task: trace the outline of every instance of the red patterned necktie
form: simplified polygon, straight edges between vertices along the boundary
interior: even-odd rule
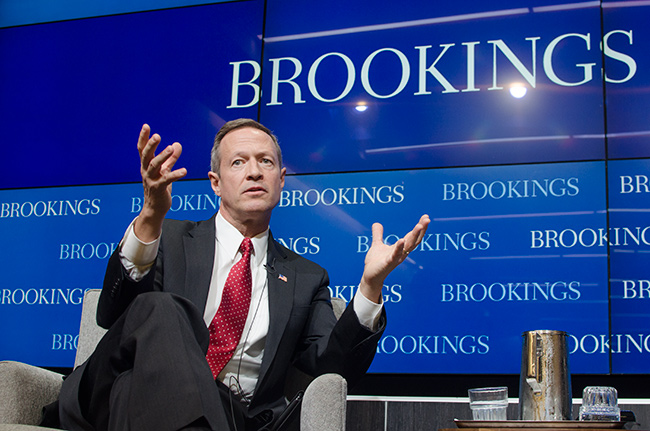
[[[209,326],[210,342],[206,358],[215,379],[231,358],[240,340],[247,317],[251,300],[252,280],[250,261],[252,246],[250,238],[244,238],[239,249],[243,257],[232,267],[228,275],[224,288],[220,305],[214,318]]]

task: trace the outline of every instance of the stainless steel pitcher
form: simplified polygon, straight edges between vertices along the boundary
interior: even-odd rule
[[[568,363],[567,337],[565,332],[550,330],[536,330],[523,333],[522,365],[521,370],[519,392],[519,419],[531,421],[555,421],[572,419],[572,405],[570,377]]]

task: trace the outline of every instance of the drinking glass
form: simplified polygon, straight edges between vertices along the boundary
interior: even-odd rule
[[[476,388],[468,390],[470,408],[472,412],[472,416],[474,420],[487,421],[503,421],[507,420],[508,392],[507,387],[490,387],[486,388]]]
[[[620,409],[617,403],[617,391],[614,387],[594,386],[584,387],[582,404],[580,411],[579,419],[583,421],[620,421]]]

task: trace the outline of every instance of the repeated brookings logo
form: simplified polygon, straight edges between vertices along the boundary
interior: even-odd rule
[[[486,231],[464,231],[460,232],[442,232],[426,233],[420,244],[413,252],[452,252],[475,251],[484,251],[490,248],[490,232]],[[369,249],[372,242],[372,237],[365,235],[359,235],[357,238],[357,253],[366,253]],[[396,242],[401,236],[394,233],[389,233],[384,235],[383,242],[390,245]]]
[[[0,219],[15,218],[74,216],[86,216],[99,214],[101,210],[100,205],[102,201],[98,198],[86,198],[82,199],[50,200],[15,202],[4,202],[0,203]]]
[[[472,334],[454,335],[418,335],[414,334],[398,335],[387,334],[380,340],[377,351],[378,354],[427,355],[484,355],[490,353],[490,336],[485,334],[479,335]],[[620,333],[618,334],[568,334],[567,344],[569,354],[604,355],[613,354],[617,355],[646,354],[650,353],[650,334],[642,333]]]
[[[321,248],[320,243],[321,237],[316,237],[296,236],[294,237],[276,237],[275,239],[284,246],[288,248],[296,253],[300,255],[314,255],[319,253]]]
[[[193,194],[172,194],[171,201],[170,212],[174,213],[181,211],[207,211],[214,212],[219,208],[220,202],[220,198],[214,194],[206,193],[195,193]],[[143,201],[143,197],[132,197],[130,212],[133,213],[139,213],[142,209]]]
[[[581,283],[577,281],[563,281],[525,282],[497,282],[487,283],[483,282],[467,283],[441,283],[441,303],[472,302],[549,302],[578,301],[581,296]]]
[[[619,194],[628,194],[632,193],[637,194],[641,194],[650,193],[650,180],[648,176],[640,174],[634,175],[623,175],[619,176],[620,184]]]
[[[83,297],[87,289],[75,288],[4,288],[0,290],[0,305],[52,305],[56,306],[61,305],[81,305],[83,301]]]
[[[632,334],[628,333],[610,334],[580,334],[582,335],[568,334],[567,340],[569,354],[580,352],[588,355],[603,354],[645,354],[650,353],[650,334],[640,333],[636,333]]]
[[[383,337],[378,344],[377,354],[429,355],[484,355],[490,352],[489,336],[484,334],[478,335],[473,334],[451,335],[423,335],[409,334],[400,336],[388,334]]]
[[[279,207],[313,207],[318,205],[327,206],[363,205],[401,204],[405,200],[405,186],[401,184],[392,185],[386,184],[377,186],[339,187],[312,188],[302,189],[296,188],[282,190]]]
[[[619,247],[629,247],[633,246],[640,247],[650,246],[650,225],[646,226],[622,226],[606,228],[604,227],[587,227],[580,229],[567,228],[565,229],[555,229],[531,230],[531,249],[562,249],[604,247],[610,246]]]
[[[328,286],[331,297],[342,299],[347,303],[351,302],[358,291],[359,285],[357,284],[350,284],[348,285],[337,284]],[[384,284],[383,287],[382,296],[384,303],[400,303],[404,297],[403,286],[397,282],[392,284]]]
[[[631,279],[627,279],[622,281],[621,279],[623,292],[622,299],[626,300],[633,299],[642,300],[646,299],[650,299],[650,280],[638,279],[635,280]]]
[[[575,197],[580,193],[578,177],[572,177],[566,178],[560,177],[539,179],[515,179],[488,181],[460,182],[454,183],[444,183],[442,187],[443,191],[443,201],[459,201],[472,200],[476,201],[487,200],[545,198]]]
[[[405,198],[404,191],[404,185],[399,184],[395,185],[389,185],[350,187],[333,187],[300,189],[296,188],[286,188],[282,190],[278,207],[313,207],[318,205],[329,206],[385,204],[398,204],[403,202]],[[205,193],[196,194],[172,194],[171,212],[188,211],[215,211],[219,208],[220,200],[217,195]],[[143,197],[131,197],[130,213],[138,213],[142,210]]]

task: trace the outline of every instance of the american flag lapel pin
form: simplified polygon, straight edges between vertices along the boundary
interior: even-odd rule
[[[279,279],[286,283],[287,281],[287,277],[285,275],[279,274],[278,276],[278,280]]]

